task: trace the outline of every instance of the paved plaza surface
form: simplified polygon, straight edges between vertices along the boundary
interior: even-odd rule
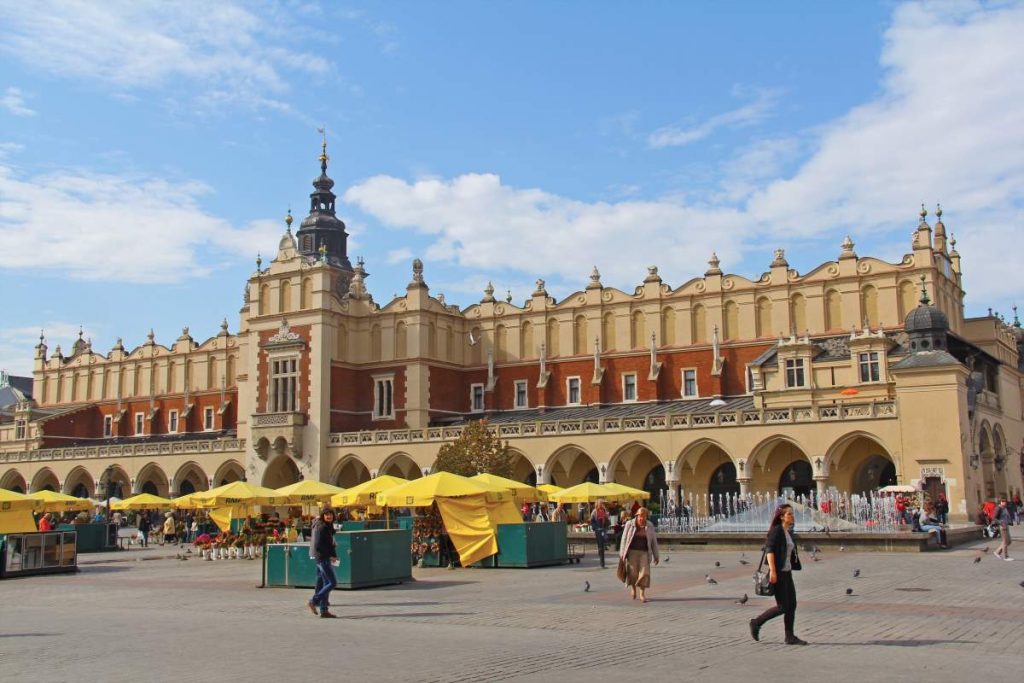
[[[752,567],[740,565],[741,552],[671,550],[654,572],[649,604],[631,601],[611,569],[601,570],[590,552],[581,564],[537,569],[415,569],[415,583],[385,588],[333,592],[332,609],[342,618],[321,621],[304,606],[311,590],[257,588],[261,570],[258,561],[177,561],[169,547],[83,557],[79,574],[0,580],[0,669],[4,680],[63,681],[416,681],[777,680],[813,680],[840,675],[854,680],[961,681],[1018,681],[1024,670],[1024,562],[1000,562],[990,552],[974,563],[984,542],[952,551],[926,554],[825,552],[818,563],[804,555],[805,570],[796,575],[798,595],[797,633],[812,643],[808,647],[783,646],[781,617],[765,626],[760,644],[751,641],[746,623],[772,600],[752,597],[745,607],[733,602],[751,589]],[[755,563],[760,558],[751,549],[744,558]],[[715,587],[704,580],[708,571],[719,583]]]

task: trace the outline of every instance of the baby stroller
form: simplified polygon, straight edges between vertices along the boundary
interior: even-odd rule
[[[983,530],[983,534],[984,538],[992,539],[1000,537],[1000,529],[998,525],[994,524],[990,524],[985,526]]]

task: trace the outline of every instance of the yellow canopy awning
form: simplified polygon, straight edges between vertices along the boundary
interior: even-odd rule
[[[0,534],[23,533],[29,533],[37,531],[37,526],[30,509],[22,509],[16,510],[0,511]]]
[[[622,501],[634,498],[633,494],[629,494],[609,488],[606,486],[587,482],[580,484],[551,495],[550,499],[558,503],[579,503],[594,502],[599,500],[612,501]]]
[[[193,492],[195,493],[186,494],[170,500],[174,508],[179,509],[194,509],[198,507],[198,502],[195,500],[195,496],[202,492]]]
[[[528,484],[489,473],[481,473],[469,478],[482,484],[492,491],[501,491],[506,490],[511,491],[516,500],[532,502],[549,500],[547,494]]]
[[[393,507],[420,507],[432,505],[437,499],[467,496],[482,494],[490,495],[492,499],[502,499],[503,493],[489,491],[487,487],[468,478],[446,472],[438,472],[422,478],[413,480],[377,494],[377,504]]]
[[[30,511],[38,509],[41,505],[40,501],[19,493],[5,489],[0,489],[0,512],[11,512],[27,510]]]
[[[174,507],[174,501],[147,493],[143,493],[120,501],[116,502],[111,505],[111,510],[159,510],[170,509]]]
[[[272,489],[255,485],[242,481],[237,481],[204,492],[193,494],[193,501],[201,508],[213,508],[227,506],[262,504],[273,505],[283,504],[286,502]]]
[[[460,561],[464,567],[497,553],[499,549],[496,540],[497,524],[522,522],[513,500],[494,501],[488,499],[486,493],[477,495],[438,499],[437,504],[447,532],[459,555]]]
[[[360,507],[380,504],[376,500],[381,492],[409,482],[408,480],[389,475],[380,475],[375,478],[344,490],[331,497],[331,505],[338,507]]]
[[[292,505],[324,503],[343,490],[339,487],[315,480],[307,479],[275,490],[279,500],[278,504],[286,503]]]
[[[640,489],[638,489],[614,482],[610,482],[603,485],[607,488],[629,495],[634,499],[641,499],[645,500],[650,498],[651,496],[650,492]]]
[[[92,502],[89,500],[47,490],[43,490],[28,495],[28,497],[37,501],[41,504],[35,510],[46,512],[61,512],[90,510],[93,506]]]
[[[539,484],[536,488],[544,493],[548,494],[549,498],[553,494],[558,493],[564,490],[564,488],[553,484]]]

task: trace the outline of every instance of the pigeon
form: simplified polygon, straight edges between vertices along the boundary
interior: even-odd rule
[[[845,552],[846,548],[844,547],[846,546],[840,545],[838,549],[841,552]]]
[[[989,552],[989,548],[990,547],[986,546],[981,549],[982,554],[983,553],[987,553]]]
[[[845,592],[847,596],[853,595],[853,589],[851,588],[847,588]]]
[[[812,560],[815,562],[819,562],[821,561],[819,557],[816,556],[818,555],[812,555]]]
[[[667,554],[663,562],[668,563],[670,560],[670,556],[668,555]]]
[[[980,556],[976,556],[973,561],[974,564],[977,564],[981,562],[981,556],[979,555]]]
[[[584,593],[585,592],[589,592],[591,587],[589,581],[585,581]]]
[[[749,565],[750,563],[746,559],[740,558],[738,562],[742,565]]]
[[[859,569],[855,569],[853,575],[854,578],[856,578],[860,577],[860,571]]]
[[[1024,588],[1024,581],[1023,581],[1019,583],[1020,587]]]
[[[735,601],[735,604],[738,604],[743,605],[747,603],[749,599],[749,596],[745,593],[741,598]]]
[[[715,567],[720,567],[721,565],[719,561],[715,561]]]
[[[713,585],[717,585],[718,583],[710,574],[706,574],[705,579],[707,583]]]

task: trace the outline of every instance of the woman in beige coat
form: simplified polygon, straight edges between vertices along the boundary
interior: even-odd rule
[[[646,590],[650,584],[650,573],[651,561],[656,566],[659,562],[659,553],[656,533],[653,524],[648,522],[649,512],[644,506],[637,510],[635,517],[625,524],[619,551],[620,561],[625,563],[625,575],[622,579],[630,589],[631,597],[636,600],[638,589],[641,601],[647,603]]]

